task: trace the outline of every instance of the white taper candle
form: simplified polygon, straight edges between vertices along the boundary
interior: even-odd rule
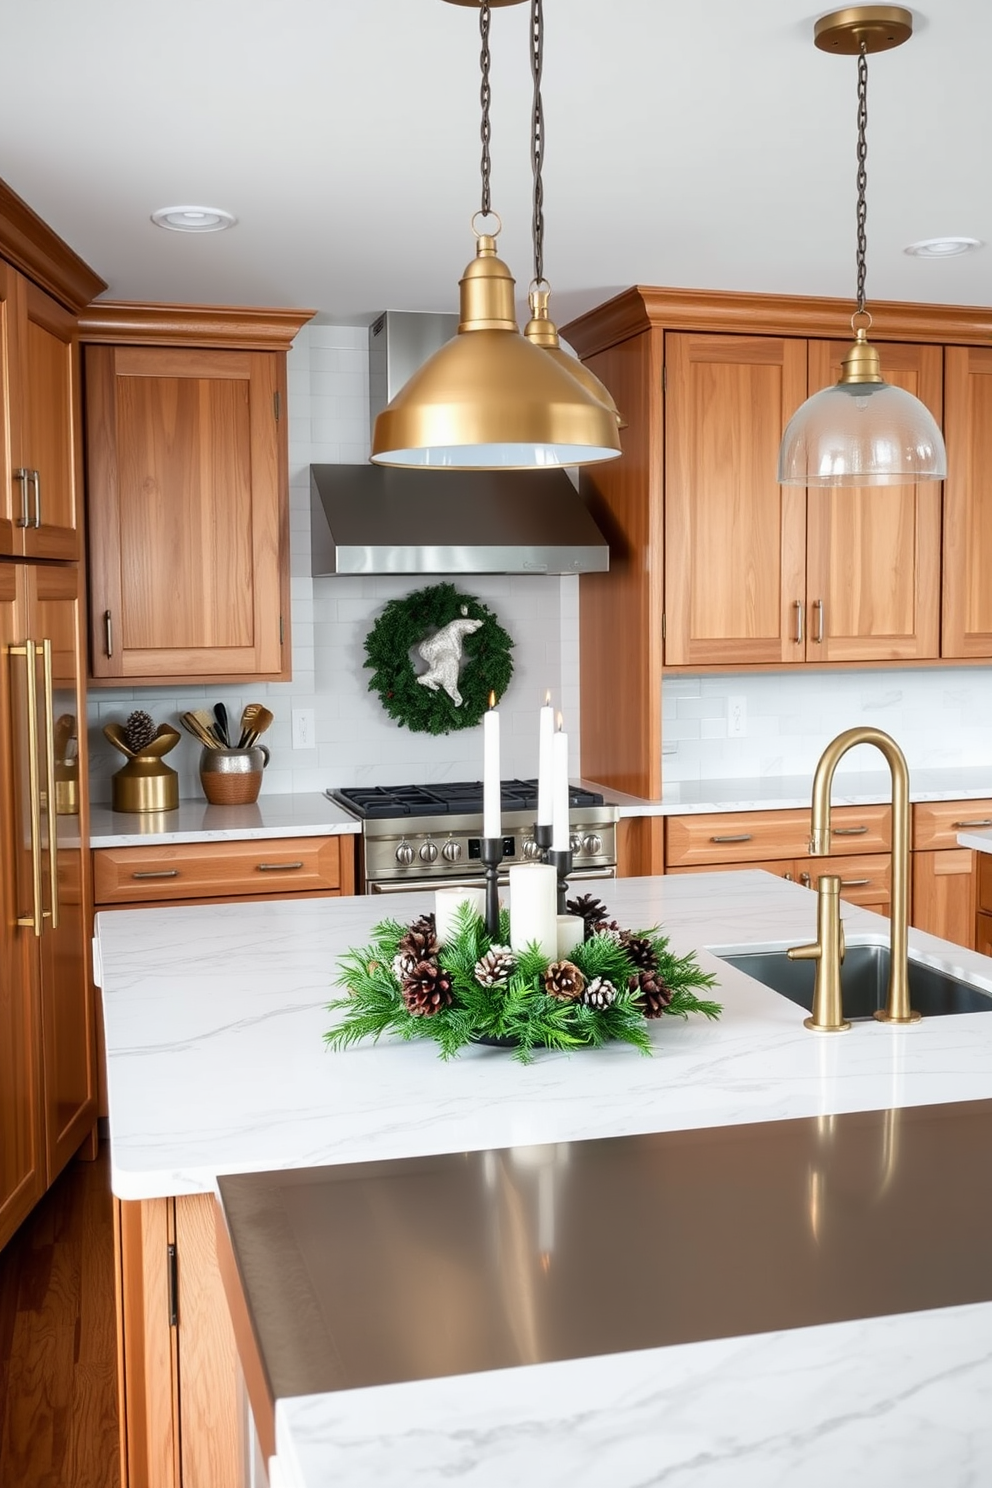
[[[558,852],[568,852],[570,841],[568,794],[568,736],[562,729],[562,715],[558,714],[558,728],[552,739],[553,779],[552,822],[552,850]]]
[[[552,746],[554,727],[553,710],[550,703],[550,692],[547,692],[545,705],[541,707],[539,714],[538,800],[537,801],[537,824],[550,826],[552,822],[553,773]]]
[[[500,752],[499,713],[495,706],[495,695],[490,693],[490,706],[483,719],[484,736],[483,787],[483,837],[498,839],[501,835]]]

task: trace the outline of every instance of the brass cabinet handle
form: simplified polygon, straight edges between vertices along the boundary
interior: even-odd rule
[[[277,872],[298,870],[304,868],[304,862],[301,860],[282,864],[276,863],[261,863],[257,864],[257,870],[264,872]]]
[[[818,599],[813,602],[813,609],[816,615],[816,627],[812,639],[815,644],[822,644],[824,636],[824,605],[822,600]]]
[[[23,529],[28,528],[31,524],[28,496],[28,482],[31,474],[26,468],[22,467],[13,470],[14,479],[20,483],[21,489],[21,516],[16,519],[16,527]]]
[[[113,649],[112,612],[108,608],[104,613],[105,653],[108,658],[112,657]]]
[[[804,602],[797,599],[794,603],[794,607],[797,613],[797,628],[795,638],[795,644],[802,644],[804,640],[804,625],[805,609]]]
[[[41,497],[40,474],[38,469],[27,471],[28,482],[35,487],[34,518],[29,524],[37,529],[41,527]]]
[[[60,918],[58,875],[58,846],[56,801],[53,668],[51,639],[45,638],[41,644],[42,650],[45,705],[46,767],[48,838],[50,903],[51,929],[58,929]]]
[[[174,878],[179,876],[179,870],[175,869],[170,870],[144,871],[136,871],[132,872],[131,877],[136,880]]]
[[[858,886],[868,886],[873,881],[869,878],[842,879],[840,880],[842,888]]]
[[[41,937],[43,927],[41,837],[40,784],[39,777],[37,688],[36,666],[37,648],[33,641],[27,639],[23,646],[11,646],[9,654],[13,656],[24,656],[26,663],[26,688],[28,743],[28,778],[32,868],[33,914],[18,917],[18,925],[31,927],[36,937]]]
[[[729,843],[746,842],[752,840],[753,834],[749,833],[715,836],[711,836],[710,841],[717,844]]]
[[[988,818],[984,819],[968,820],[953,822],[954,829],[980,828],[992,826],[992,819]]]
[[[832,828],[833,835],[840,836],[854,836],[866,834],[869,827],[865,824],[849,827],[840,827]]]

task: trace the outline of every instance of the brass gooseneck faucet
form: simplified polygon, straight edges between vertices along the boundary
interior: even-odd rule
[[[909,775],[906,759],[896,742],[885,732],[871,727],[856,727],[839,734],[825,749],[817,765],[813,781],[810,854],[821,857],[830,853],[832,783],[839,760],[856,744],[871,744],[878,748],[888,764],[892,786],[892,842],[889,985],[886,1006],[873,1015],[881,1022],[908,1025],[921,1017],[910,1008],[908,976]],[[790,959],[816,959],[817,973],[812,1016],[804,1024],[815,1031],[845,1031],[851,1025],[843,1020],[840,986],[840,968],[844,955],[843,931],[839,913],[839,879],[829,874],[818,879],[817,942],[789,951]]]

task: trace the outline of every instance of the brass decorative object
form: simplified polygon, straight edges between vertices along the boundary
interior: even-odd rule
[[[177,745],[182,735],[168,724],[161,724],[154,736],[137,751],[131,749],[121,725],[110,723],[104,726],[104,733],[109,742],[126,756],[126,763],[112,776],[112,809],[121,812],[171,811],[179,808],[178,773],[164,763],[163,757]]]
[[[614,458],[621,452],[615,415],[571,373],[520,334],[515,313],[513,276],[495,252],[501,221],[490,205],[490,67],[489,32],[491,0],[479,4],[481,41],[482,167],[481,206],[471,221],[477,238],[477,255],[460,280],[460,321],[457,334],[422,365],[375,420],[371,457],[373,462],[391,466],[463,469],[527,469],[588,464]]]
[[[867,242],[867,55],[899,46],[912,36],[912,14],[899,6],[848,7],[820,18],[814,29],[814,43],[819,49],[858,57],[857,165],[857,300],[851,323],[856,338],[843,359],[841,376],[835,386],[817,392],[803,403],[787,425],[780,451],[778,477],[780,484],[812,487],[896,485],[943,479],[946,474],[946,453],[940,428],[927,406],[905,390],[884,383],[878,352],[867,340],[871,320],[865,294]]]

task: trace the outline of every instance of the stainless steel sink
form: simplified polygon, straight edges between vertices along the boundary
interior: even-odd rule
[[[851,1020],[866,1019],[885,1006],[888,985],[889,949],[884,945],[848,946],[841,973],[844,1017]],[[992,994],[941,971],[910,959],[908,964],[910,1005],[925,1017],[992,1010]],[[815,969],[814,961],[791,961],[783,950],[723,955],[721,959],[794,1002],[808,1011],[812,1010]]]

